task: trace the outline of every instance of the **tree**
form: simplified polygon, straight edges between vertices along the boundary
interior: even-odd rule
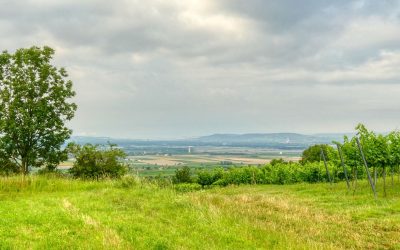
[[[17,165],[21,172],[26,175],[29,171],[29,167],[39,167],[44,166],[53,170],[60,162],[66,159],[66,152],[60,148],[73,132],[65,126],[65,122],[72,119],[77,107],[70,99],[76,94],[72,89],[72,82],[67,80],[68,74],[64,68],[57,68],[50,63],[54,54],[54,50],[48,47],[19,48],[13,55],[5,51],[0,54],[0,155],[4,161],[10,161]]]
[[[75,177],[87,178],[92,179],[96,179],[108,177],[111,178],[119,178],[127,173],[127,167],[120,161],[126,157],[126,153],[121,149],[114,147],[116,146],[111,144],[107,147],[101,147],[98,145],[87,144],[83,146],[74,143],[70,143],[67,147],[67,151],[75,157],[75,161],[73,166],[70,170],[70,173]]]
[[[320,144],[322,145],[315,145],[311,146],[305,150],[304,150],[302,154],[302,158],[300,161],[301,164],[304,164],[308,162],[312,163],[313,162],[318,162],[322,160],[321,157],[321,147],[323,151],[327,161],[336,160],[336,153],[333,147],[330,146],[325,144]]]
[[[192,181],[191,175],[190,172],[190,168],[188,166],[184,166],[184,167],[180,169],[176,169],[175,174],[175,176],[173,178],[173,182],[176,183],[191,183]]]

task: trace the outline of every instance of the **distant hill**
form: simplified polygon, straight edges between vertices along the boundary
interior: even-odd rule
[[[295,133],[254,133],[252,134],[217,134],[206,136],[201,137],[197,139],[198,141],[212,143],[219,143],[228,145],[235,144],[300,144],[311,144],[330,143],[334,140],[342,140],[344,134],[335,134],[307,135]]]
[[[151,152],[166,153],[187,152],[187,147],[191,146],[198,147],[206,146],[219,147],[250,147],[265,148],[283,150],[303,150],[311,145],[318,144],[329,144],[333,141],[343,141],[343,134],[321,134],[307,135],[295,133],[253,133],[251,134],[215,134],[192,139],[170,140],[145,140],[119,139],[107,137],[98,137],[74,136],[68,141],[73,141],[79,144],[84,144],[88,143],[95,144],[103,144],[111,143],[116,144],[122,147],[128,152]]]

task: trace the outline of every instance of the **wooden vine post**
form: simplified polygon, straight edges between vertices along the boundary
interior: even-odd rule
[[[323,159],[325,167],[329,182],[330,182],[331,185],[332,183],[332,179],[330,174],[329,171],[327,164],[325,155],[323,151],[322,147],[320,148],[321,152],[321,155]]]
[[[349,191],[350,189],[350,185],[348,177],[347,170],[344,163],[343,156],[340,145],[337,142],[337,147],[339,155],[341,161],[341,165],[342,165],[346,181],[346,183]]]
[[[358,136],[356,136],[356,139],[357,145],[359,149],[363,162],[365,166],[369,182],[374,194],[374,197],[377,198],[376,189],[375,190],[375,185],[371,177],[368,167],[365,157],[365,156],[362,149]]]

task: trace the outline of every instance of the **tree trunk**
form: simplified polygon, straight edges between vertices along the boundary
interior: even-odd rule
[[[321,147],[321,155],[323,159],[324,165],[325,167],[328,180],[330,183],[331,185],[332,183],[332,178],[331,178],[329,170],[327,164],[325,155]]]
[[[353,188],[354,188],[353,192],[353,196],[355,194],[357,186],[358,172],[358,166],[356,161],[355,166],[353,172],[354,170],[353,176],[354,174],[353,184]]]
[[[385,198],[387,194],[386,191],[386,168],[387,167],[383,166],[383,182],[384,194]]]
[[[27,160],[24,158],[23,157],[21,161],[22,171],[23,175],[27,175],[29,172]]]
[[[394,184],[394,167],[395,166],[391,165],[391,185],[393,188]]]
[[[347,170],[344,163],[342,152],[340,147],[338,143],[337,146],[338,152],[341,162],[341,163],[345,177],[346,182],[348,190],[350,190],[351,187],[350,186],[349,178],[348,177]]]

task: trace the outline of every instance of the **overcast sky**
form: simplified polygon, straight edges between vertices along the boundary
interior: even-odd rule
[[[360,121],[375,130],[384,131],[398,128],[400,124],[400,1],[367,1],[281,0],[277,1],[257,0],[88,0],[46,0],[10,1],[0,0],[0,49],[13,52],[16,48],[49,45],[57,51],[53,63],[67,68],[77,94],[78,111],[70,125],[76,135],[84,135],[141,138],[181,138],[214,133],[280,132],[316,133],[321,132],[350,132]]]

